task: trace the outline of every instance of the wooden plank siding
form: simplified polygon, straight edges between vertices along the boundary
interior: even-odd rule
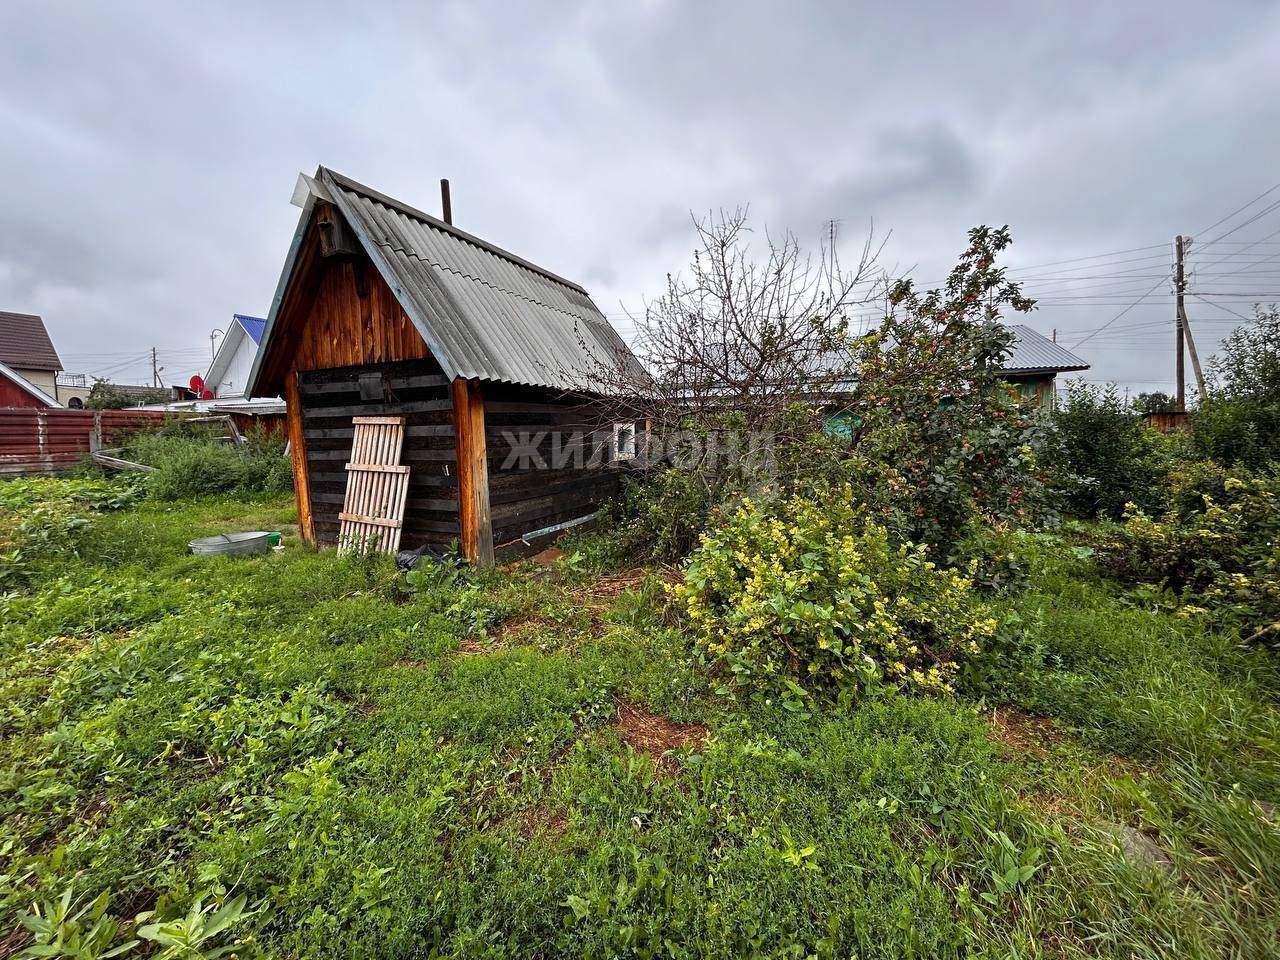
[[[321,258],[319,247],[319,234],[313,217],[298,254],[298,263],[270,335],[257,392],[263,396],[283,389],[289,373],[417,359],[427,360],[432,355],[395,295],[367,258]]]
[[[513,559],[530,551],[520,538],[530,532],[592,513],[618,492],[621,470],[609,462],[609,443],[612,426],[599,406],[547,390],[503,384],[485,384],[485,420],[491,521],[496,554],[500,560]],[[555,458],[580,435],[586,446],[581,465],[571,460],[557,467]],[[534,451],[538,454],[524,463],[511,454]],[[597,453],[591,449],[593,442],[603,445]]]
[[[460,537],[455,436],[449,386],[435,361],[426,359],[308,371],[299,374],[298,390],[302,437],[305,448],[307,488],[316,544],[336,545],[347,480],[346,464],[351,455],[355,416],[404,416],[406,425],[402,463],[411,467],[401,547],[409,550],[424,545],[447,546]],[[375,382],[382,399],[361,399],[361,378],[367,386]]]
[[[307,227],[265,348],[254,392],[259,395],[284,394],[288,404],[288,424],[303,535],[315,544],[336,544],[355,416],[392,415],[406,418],[402,463],[411,467],[401,547],[448,546],[457,541],[470,561],[483,565],[494,562],[494,549],[518,541],[523,534],[590,513],[617,490],[619,470],[601,465],[544,470],[508,463],[511,446],[506,431],[573,433],[603,428],[597,410],[550,390],[501,383],[460,380],[449,382],[394,293],[367,257],[344,242],[332,246],[326,257],[317,222],[320,210]],[[369,376],[381,386],[381,398],[372,397]],[[550,437],[544,440],[547,455],[553,451]]]

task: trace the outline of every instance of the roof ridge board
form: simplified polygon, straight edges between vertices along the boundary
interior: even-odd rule
[[[598,312],[598,318],[585,317],[541,300],[535,299],[459,269],[435,261],[403,246],[386,242],[374,241],[376,245],[383,247],[442,271],[448,272],[491,289],[508,295],[534,305],[556,312],[573,319],[589,323],[608,324],[608,319]]]
[[[320,166],[317,175],[326,174],[341,188],[358,193],[399,212],[422,221],[434,228],[477,246],[555,282],[562,284],[585,295],[587,291],[580,285],[490,242],[469,233],[455,226],[326,167]]]

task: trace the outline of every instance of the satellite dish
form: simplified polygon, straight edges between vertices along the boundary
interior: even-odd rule
[[[198,396],[202,395],[205,389],[205,384],[201,376],[197,374],[191,377],[189,381],[189,389]]]
[[[203,400],[210,400],[214,399],[214,393],[211,391],[206,389],[201,392],[200,399]]]

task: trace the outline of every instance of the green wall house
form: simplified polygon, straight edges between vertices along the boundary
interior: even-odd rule
[[[1009,329],[1017,336],[1004,368],[1005,378],[1021,399],[1033,402],[1038,409],[1049,413],[1053,408],[1055,399],[1056,377],[1059,373],[1079,372],[1091,368],[1088,363],[1059,344],[1030,327],[1022,324],[1010,324]],[[834,410],[827,415],[824,426],[827,435],[850,441],[859,418],[847,410]]]
[[[1005,365],[1005,377],[1017,390],[1020,397],[1034,401],[1039,408],[1047,412],[1053,408],[1056,376],[1061,373],[1078,372],[1089,369],[1090,365],[1084,360],[1053,340],[1024,324],[1012,324],[1008,327],[1017,337]]]

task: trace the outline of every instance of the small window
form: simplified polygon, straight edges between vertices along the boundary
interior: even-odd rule
[[[633,421],[613,424],[613,461],[633,460],[636,455],[636,426]]]

